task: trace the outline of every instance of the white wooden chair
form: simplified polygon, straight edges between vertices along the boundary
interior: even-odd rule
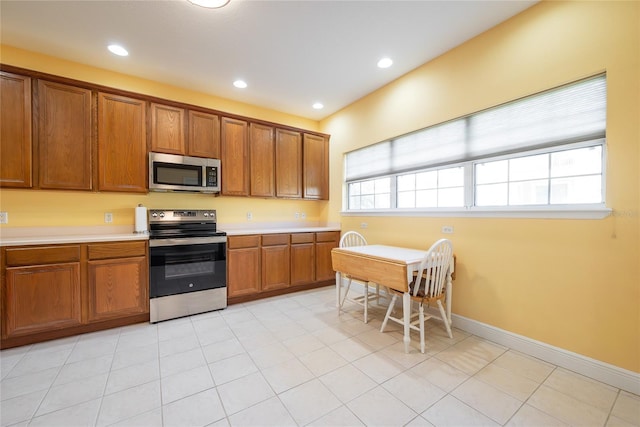
[[[452,243],[447,239],[440,239],[431,246],[420,265],[418,273],[414,275],[414,279],[409,285],[409,290],[411,294],[411,300],[418,303],[418,311],[411,314],[410,328],[420,332],[421,353],[425,353],[425,321],[431,318],[435,318],[443,321],[448,335],[452,338],[450,313],[446,313],[444,305],[446,294],[446,288],[452,284],[446,282],[451,281],[450,268],[453,257],[453,250]],[[381,327],[382,333],[389,319],[401,325],[405,324],[402,317],[392,317],[393,309],[398,297],[402,297],[403,293],[389,288],[393,295]],[[432,303],[436,303],[440,313],[440,317],[425,313],[424,308]]]
[[[340,309],[342,309],[345,301],[349,301],[364,307],[364,322],[368,324],[368,307],[370,299],[379,299],[379,285],[375,284],[376,288],[376,292],[375,296],[371,295],[369,291],[369,286],[374,285],[373,283],[361,278],[353,277],[350,275],[343,275],[343,278],[347,279],[347,283],[343,298],[340,302]],[[355,231],[349,231],[344,234],[340,240],[339,245],[341,248],[357,246],[363,246],[367,245],[366,239],[359,233]],[[353,297],[349,297],[350,287],[353,281],[360,282],[364,288],[363,294]]]

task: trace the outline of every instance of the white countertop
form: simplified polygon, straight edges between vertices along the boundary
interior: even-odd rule
[[[0,246],[36,245],[45,244],[54,244],[121,241],[148,240],[148,234],[134,233],[134,226],[82,226],[78,227],[68,226],[60,227],[13,227],[0,229]],[[297,222],[287,223],[258,223],[218,224],[218,230],[226,232],[228,236],[258,234],[295,233],[335,231],[340,231],[340,225],[330,224],[302,223]]]
[[[148,240],[148,234],[136,233],[133,232],[134,226],[87,226],[81,227],[66,226],[62,227],[20,227],[4,228],[0,229],[0,246],[36,245],[45,244],[54,244],[100,242]]]
[[[316,227],[289,227],[267,228],[257,228],[235,229],[230,229],[218,227],[218,231],[225,231],[228,236],[242,235],[261,234],[295,233],[317,232],[336,231],[340,231],[340,227],[326,226],[322,227],[318,226]]]

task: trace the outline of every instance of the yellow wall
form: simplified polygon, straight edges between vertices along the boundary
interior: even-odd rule
[[[175,193],[153,193],[146,195],[111,193],[97,193],[3,189],[0,193],[0,210],[9,212],[9,224],[0,227],[10,227],[104,225],[104,212],[114,213],[114,225],[134,225],[134,207],[141,203],[148,208],[203,209],[217,209],[219,223],[237,223],[246,222],[246,212],[253,212],[253,223],[271,221],[295,221],[295,212],[306,213],[308,221],[324,221],[327,201],[310,201],[276,200]],[[15,66],[134,92],[205,107],[258,119],[315,131],[319,130],[319,124],[315,121],[176,87],[63,60],[3,45],[0,49],[0,62]]]
[[[453,313],[640,373],[640,177],[639,173],[640,119],[640,2],[541,2],[515,17],[398,79],[321,122],[322,131],[331,134],[331,198],[328,220],[341,221],[343,230],[360,229],[360,222],[368,222],[368,228],[361,230],[370,243],[384,243],[425,248],[438,238],[451,236],[458,259],[458,270],[454,290]],[[606,70],[608,83],[607,170],[606,205],[614,210],[614,215],[601,220],[366,217],[340,216],[344,152],[598,73]],[[454,235],[444,235],[439,231],[444,224],[454,226]]]

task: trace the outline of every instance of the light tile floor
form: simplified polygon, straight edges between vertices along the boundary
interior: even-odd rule
[[[472,425],[541,426],[640,426],[640,397],[455,329],[451,340],[437,321],[429,324],[427,354],[420,354],[416,334],[410,354],[404,354],[400,326],[390,325],[387,333],[379,333],[384,308],[372,308],[368,325],[362,322],[362,311],[355,305],[339,316],[334,305],[334,287],[326,288],[231,306],[224,310],[154,324],[142,324],[0,351],[1,426],[307,426],[468,426]]]

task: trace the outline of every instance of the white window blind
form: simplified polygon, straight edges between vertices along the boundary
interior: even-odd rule
[[[514,101],[455,120],[420,130],[347,153],[345,164],[345,181],[352,181],[449,164],[522,151],[562,145],[605,137],[606,123],[606,76],[602,74]]]

